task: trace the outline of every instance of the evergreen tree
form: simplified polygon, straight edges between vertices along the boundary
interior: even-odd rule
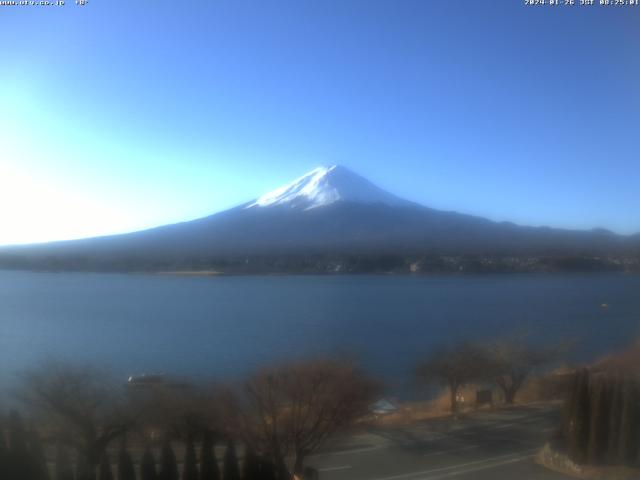
[[[573,430],[573,422],[574,412],[577,401],[577,393],[578,389],[577,386],[580,376],[580,372],[576,372],[571,378],[566,395],[566,400],[562,412],[561,431],[562,437],[569,443]]]
[[[40,440],[39,436],[35,430],[31,430],[29,437],[29,447],[31,459],[31,478],[34,480],[49,480],[50,476],[44,449]]]
[[[8,450],[5,442],[4,433],[4,425],[0,422],[0,479],[8,478],[8,467],[7,463],[8,459]]]
[[[592,380],[591,385],[590,419],[588,457],[588,464],[599,465],[604,464],[606,457],[609,413],[609,386],[606,378],[600,377]]]
[[[198,474],[198,470],[196,452],[194,446],[193,441],[191,437],[189,437],[186,442],[185,449],[185,454],[182,480],[198,480],[199,476]]]
[[[98,480],[114,480],[114,478],[111,466],[110,456],[106,452],[102,457],[99,467],[99,471]]]
[[[131,456],[125,446],[124,444],[120,450],[118,457],[118,480],[136,480],[136,475],[134,465]]]
[[[147,446],[144,452],[141,460],[140,469],[140,474],[141,480],[157,480],[158,477],[156,471],[156,464],[154,456],[152,450]]]
[[[224,457],[223,466],[224,475],[223,476],[223,480],[240,480],[240,475],[238,461],[234,442],[229,439]]]
[[[638,419],[638,391],[637,384],[630,378],[625,378],[622,396],[622,408],[620,424],[620,436],[618,446],[618,450],[617,463],[629,466],[635,466],[638,458],[639,438],[638,429],[640,426]]]
[[[619,375],[617,374],[613,376],[612,383],[612,400],[610,409],[608,442],[606,459],[606,463],[610,465],[614,465],[617,463],[619,455],[619,447],[621,420],[623,407],[623,382]]]
[[[244,459],[243,472],[243,480],[261,480],[261,465],[259,457],[255,453],[251,448],[247,448]]]
[[[269,459],[263,458],[260,459],[260,464],[261,480],[276,480],[277,477],[276,473],[276,469],[274,463]]]
[[[62,446],[58,445],[56,449],[56,457],[54,473],[54,480],[74,480],[73,470],[70,458],[66,449]]]
[[[569,429],[569,455],[572,460],[580,464],[584,464],[587,460],[587,454],[589,439],[589,423],[590,410],[589,373],[587,369],[583,369],[579,372],[575,387],[576,389],[571,414]]]
[[[80,451],[76,450],[75,480],[95,480],[95,471],[92,471],[91,466],[87,463],[86,458]]]
[[[301,477],[305,480],[318,480],[318,472],[315,468],[307,466],[304,469],[303,477]]]
[[[215,454],[215,448],[213,440],[213,434],[208,430],[204,435],[201,449],[200,464],[200,480],[220,480],[220,473],[218,463]]]
[[[18,412],[12,411],[9,417],[9,422],[8,437],[9,441],[8,460],[8,478],[23,479],[30,479],[32,472],[32,466],[27,437],[22,419]]]
[[[178,471],[176,457],[169,441],[167,440],[162,444],[160,463],[160,471],[158,476],[159,480],[179,480],[179,476]]]

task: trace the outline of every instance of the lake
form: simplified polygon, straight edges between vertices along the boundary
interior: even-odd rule
[[[324,353],[344,352],[356,354],[366,368],[385,379],[395,391],[405,390],[415,361],[439,344],[465,339],[484,339],[526,330],[534,341],[580,340],[571,353],[572,361],[586,361],[607,351],[627,345],[640,336],[640,276],[617,274],[547,274],[427,277],[395,276],[277,276],[191,277],[118,274],[0,272],[0,384],[11,383],[20,372],[52,356],[61,357],[105,367],[122,376],[150,372],[165,372],[173,375],[236,378],[262,364],[281,359]]]

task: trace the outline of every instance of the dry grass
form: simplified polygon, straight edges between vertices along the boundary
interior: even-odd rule
[[[374,421],[377,425],[397,426],[406,425],[428,419],[448,416],[451,414],[449,392],[445,389],[433,400],[427,401],[405,402],[398,405],[398,411],[377,417]],[[516,399],[515,405],[527,405],[544,402],[554,402],[564,398],[565,389],[572,373],[573,369],[561,369],[546,375],[532,378],[524,384]],[[477,389],[485,388],[475,385],[469,385],[460,392],[465,401],[460,406],[460,413],[476,411],[475,402]],[[498,408],[505,406],[502,391],[498,388],[493,388],[493,408]],[[492,408],[488,405],[481,407],[481,410]]]
[[[395,426],[406,425],[424,420],[435,418],[448,416],[451,414],[450,405],[450,399],[448,391],[443,390],[437,397],[429,401],[419,401],[402,403],[398,405],[398,411],[378,417],[375,421],[378,425]],[[465,400],[460,405],[460,413],[463,413],[476,410],[475,405],[476,386],[469,386],[460,390],[460,393]]]

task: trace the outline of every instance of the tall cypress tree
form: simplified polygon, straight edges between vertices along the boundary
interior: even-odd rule
[[[251,448],[247,448],[245,452],[244,462],[243,467],[243,480],[261,480],[261,465],[259,457],[255,453]]]
[[[589,439],[590,394],[589,389],[589,371],[583,368],[578,374],[575,386],[576,389],[569,428],[569,455],[572,460],[583,465],[587,460],[587,454]]]
[[[606,457],[609,413],[609,391],[607,379],[600,376],[597,378],[593,378],[591,382],[590,423],[589,433],[588,458],[588,464],[601,465],[605,462]]]
[[[17,411],[11,411],[9,418],[9,423],[8,436],[9,440],[8,461],[8,478],[23,479],[29,479],[32,475],[32,461],[29,450],[27,436],[21,416]]]
[[[34,480],[49,480],[50,476],[44,449],[40,440],[38,433],[32,429],[29,434],[29,447],[31,459],[31,478]]]
[[[620,424],[620,436],[618,444],[618,448],[617,463],[622,465],[633,466],[637,463],[638,455],[638,430],[639,426],[638,417],[638,391],[637,386],[631,377],[626,377],[623,382],[622,403],[622,408]]]
[[[197,457],[192,438],[189,436],[186,441],[185,448],[185,454],[182,480],[198,480],[199,475],[198,474]]]
[[[111,461],[108,453],[106,453],[102,456],[101,460],[98,471],[99,471],[98,480],[114,480],[114,478],[111,466]]]
[[[176,457],[168,439],[162,444],[160,463],[160,471],[158,476],[159,480],[179,480],[179,476],[178,471]]]
[[[141,480],[157,480],[156,465],[155,458],[151,449],[147,446],[144,451],[141,461],[140,466],[140,474]]]
[[[200,480],[220,480],[220,473],[218,463],[215,454],[215,447],[212,432],[208,431],[204,434],[201,448],[200,463]]]
[[[276,480],[277,475],[276,474],[276,469],[274,463],[269,459],[262,457],[260,460],[260,466],[261,480]]]
[[[581,375],[580,371],[576,371],[572,376],[568,389],[566,393],[566,398],[562,413],[561,426],[560,432],[568,450],[571,450],[571,445],[574,441],[575,417],[575,411],[577,400],[578,383]]]
[[[75,478],[77,480],[93,480],[95,477],[95,473],[87,462],[85,457],[80,451],[76,450]]]
[[[118,480],[136,480],[136,474],[132,458],[127,449],[125,445],[123,444],[119,452],[118,457]]]
[[[579,371],[573,374],[566,393],[566,398],[562,413],[561,430],[562,437],[568,442],[573,431],[573,419],[576,402],[577,386],[580,375]]]
[[[615,374],[612,378],[612,397],[609,420],[609,429],[606,462],[609,465],[614,465],[618,462],[619,452],[620,431],[623,406],[623,392],[624,390],[623,381],[619,374]]]
[[[223,466],[224,475],[223,473],[223,480],[240,480],[240,475],[237,455],[234,442],[229,439],[226,450],[224,457]]]
[[[74,480],[73,468],[71,462],[70,458],[66,449],[59,444],[56,448],[56,455],[54,473],[54,480]]]
[[[4,434],[5,436],[4,429],[4,425],[0,422],[0,479],[8,478],[8,467],[7,463],[8,459],[8,450],[5,441]]]

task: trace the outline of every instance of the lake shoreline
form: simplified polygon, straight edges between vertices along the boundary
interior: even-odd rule
[[[640,270],[524,270],[502,271],[434,271],[416,272],[396,271],[382,272],[378,271],[368,272],[364,271],[344,272],[309,271],[299,272],[293,271],[289,272],[281,271],[254,271],[234,272],[215,270],[149,270],[75,270],[24,269],[0,268],[0,272],[7,273],[17,272],[41,274],[65,274],[118,275],[133,275],[177,277],[262,277],[266,278],[275,277],[364,277],[368,276],[381,277],[416,278],[433,278],[498,277],[529,275],[559,276],[564,275],[605,275],[616,274],[632,276],[640,276]]]

